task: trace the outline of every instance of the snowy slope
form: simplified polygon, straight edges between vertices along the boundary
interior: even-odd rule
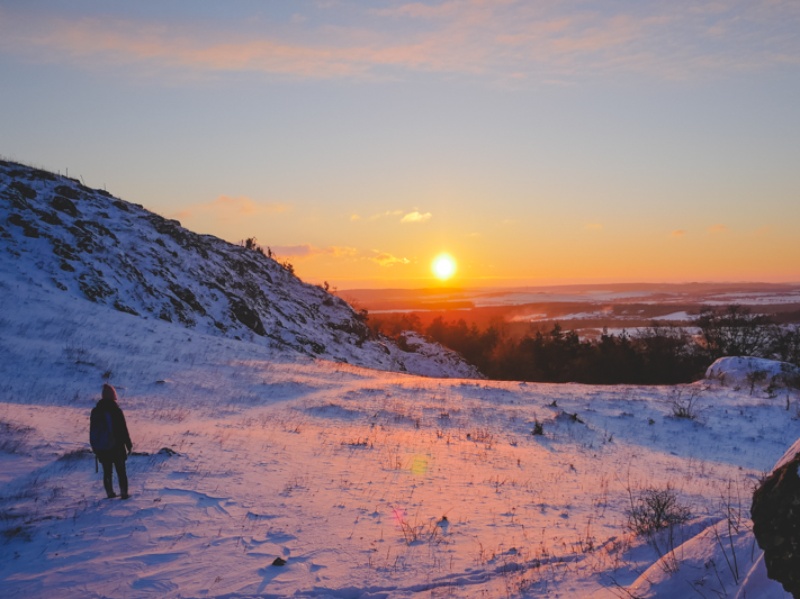
[[[781,389],[793,385],[800,380],[800,368],[792,364],[748,356],[736,356],[734,357],[724,357],[717,360],[708,368],[705,375],[707,379],[716,381],[722,385],[751,389],[764,388],[776,392]]]
[[[129,314],[178,323],[192,330],[237,339],[317,357],[388,370],[416,372],[434,376],[478,377],[478,373],[452,352],[421,340],[419,350],[425,357],[402,351],[387,339],[372,339],[362,317],[345,302],[320,288],[302,283],[290,270],[258,251],[234,245],[212,236],[196,234],[137,205],[117,199],[105,191],[89,189],[76,180],[10,162],[0,161],[0,280],[13,284],[14,280],[37,285],[43,290],[57,289],[66,295],[81,297]]]
[[[747,597],[786,597],[779,586],[759,576],[748,521],[751,489],[800,433],[797,391],[738,388],[707,381],[679,387],[603,387],[425,378],[314,358],[260,343],[259,336],[238,340],[153,318],[147,320],[60,290],[22,273],[0,281],[0,587],[3,598],[72,597],[186,598],[305,597],[335,598],[482,597],[733,597],[748,588]],[[88,415],[106,379],[118,388],[137,452],[129,461],[132,500],[106,500],[88,448]],[[647,489],[670,486],[692,517],[670,535],[636,536],[626,525],[632,499]],[[676,418],[680,407],[694,418]]]

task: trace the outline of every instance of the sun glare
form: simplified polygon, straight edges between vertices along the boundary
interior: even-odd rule
[[[456,263],[453,257],[443,252],[434,259],[431,266],[433,274],[441,281],[445,281],[451,278],[456,273]]]

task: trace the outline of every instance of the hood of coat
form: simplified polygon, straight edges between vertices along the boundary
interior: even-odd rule
[[[97,402],[96,407],[102,410],[110,412],[120,411],[121,410],[116,401],[112,399],[102,398]]]

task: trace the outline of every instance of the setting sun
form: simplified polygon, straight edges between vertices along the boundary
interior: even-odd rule
[[[453,257],[448,254],[442,253],[437,256],[433,261],[431,267],[433,273],[439,280],[444,281],[448,280],[455,274],[457,266]]]

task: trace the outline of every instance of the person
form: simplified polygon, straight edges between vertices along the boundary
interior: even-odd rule
[[[113,498],[117,497],[113,487],[113,470],[116,469],[120,492],[120,499],[129,499],[126,460],[132,449],[132,444],[123,412],[118,403],[118,397],[114,387],[106,383],[102,389],[101,398],[93,409],[91,415],[90,436],[93,451],[103,468],[103,482],[108,498]],[[110,423],[110,431],[101,433],[101,441],[96,443],[95,422]]]

